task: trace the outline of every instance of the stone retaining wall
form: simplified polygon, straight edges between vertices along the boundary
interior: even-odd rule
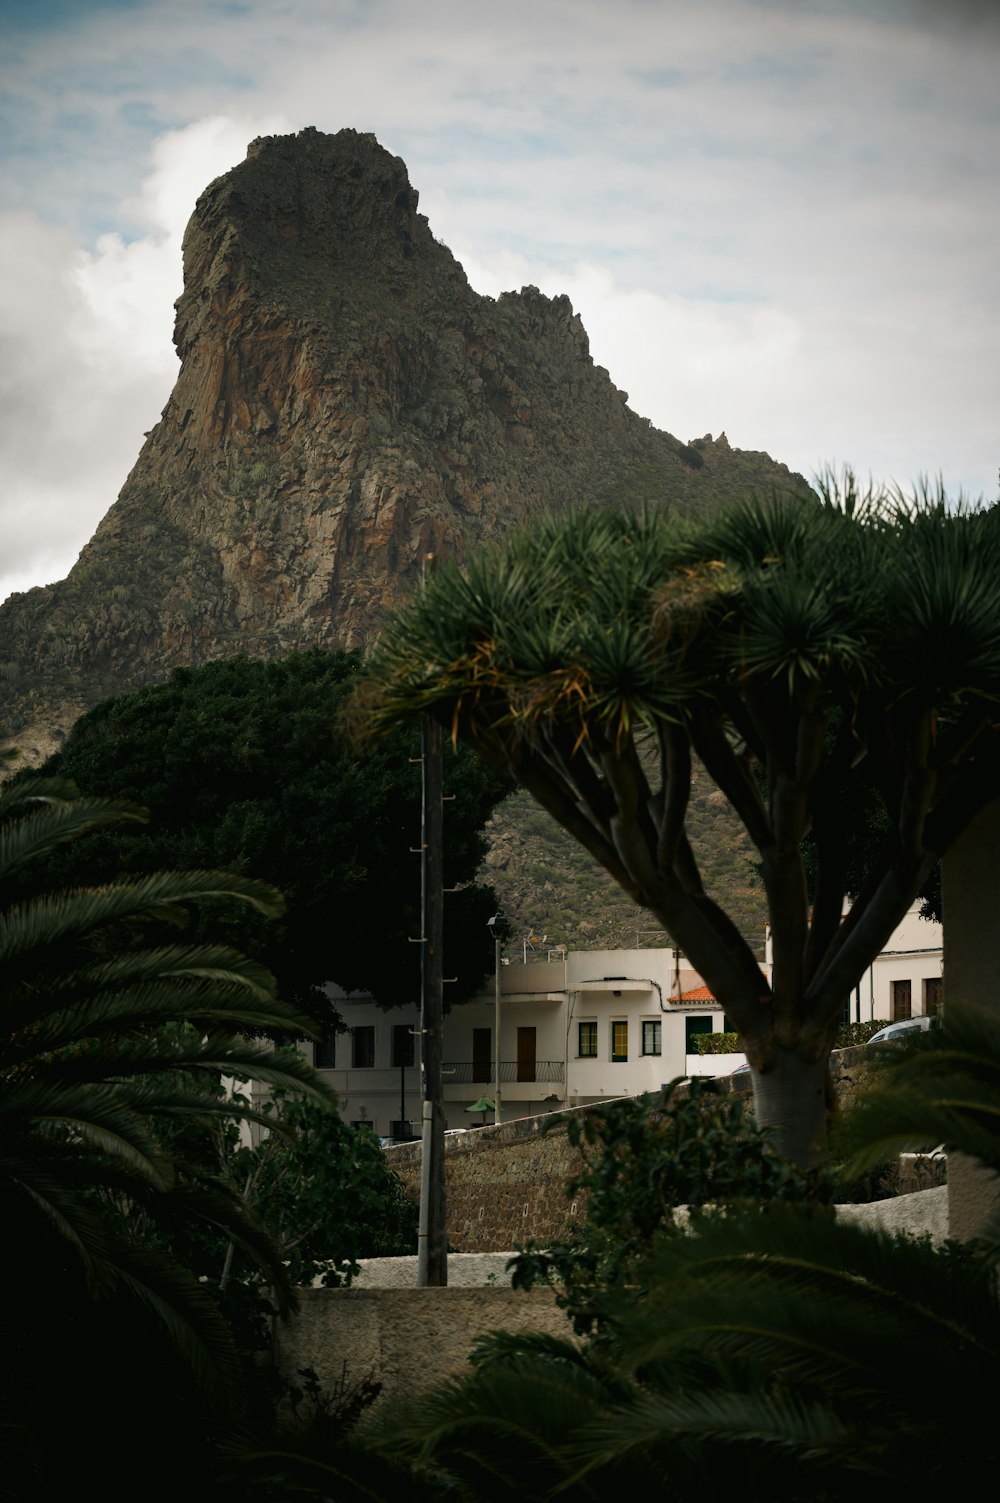
[[[467,1359],[477,1337],[490,1330],[522,1331],[540,1330],[569,1339],[572,1329],[550,1290],[513,1291],[507,1284],[504,1269],[508,1253],[449,1257],[449,1288],[416,1288],[417,1258],[407,1257],[365,1261],[359,1284],[349,1289],[312,1289],[300,1291],[300,1310],[288,1323],[276,1322],[275,1352],[278,1371],[289,1381],[301,1385],[300,1370],[312,1367],[328,1394],[370,1379],[382,1385],[378,1403],[411,1397],[467,1370]],[[837,1208],[839,1218],[895,1233],[930,1237],[939,1244],[948,1234],[946,1187],[870,1204]]]
[[[568,1144],[565,1128],[558,1125],[544,1134],[541,1129],[553,1113],[448,1135],[445,1140],[447,1236],[451,1250],[461,1253],[504,1251],[533,1239],[546,1243],[562,1238],[583,1212],[583,1200],[572,1201],[566,1198],[565,1183],[582,1168],[582,1156]],[[848,1106],[863,1087],[873,1060],[866,1046],[856,1046],[831,1055],[831,1078],[840,1105]],[[419,1199],[421,1144],[398,1145],[386,1150],[391,1167],[399,1173],[414,1201]],[[913,1190],[944,1181],[944,1162],[931,1165],[924,1159],[900,1178],[897,1190]],[[582,1115],[593,1108],[583,1107],[556,1114],[564,1118]],[[720,1081],[724,1089],[731,1089],[728,1077]]]
[[[495,1258],[451,1258],[448,1288],[415,1289],[416,1259],[374,1260],[364,1268],[358,1285],[349,1289],[301,1291],[301,1310],[289,1324],[276,1323],[275,1361],[284,1378],[301,1384],[300,1369],[312,1368],[328,1393],[371,1379],[382,1385],[378,1404],[411,1396],[466,1370],[468,1356],[477,1336],[490,1330],[543,1330],[567,1337],[571,1329],[551,1290],[513,1291]],[[449,1246],[457,1253],[497,1253],[503,1266],[511,1248],[534,1237],[544,1243],[562,1236],[584,1207],[566,1199],[565,1182],[581,1168],[581,1155],[568,1144],[565,1125],[541,1132],[547,1117],[536,1117],[448,1136],[445,1141]],[[844,1218],[937,1237],[946,1236],[946,1190],[932,1190],[870,1205],[841,1208]],[[838,1099],[848,1103],[862,1087],[873,1058],[861,1047],[837,1052],[830,1063]],[[421,1145],[411,1144],[387,1149],[390,1164],[400,1174],[415,1199],[419,1194]],[[943,1173],[943,1162],[923,1159],[900,1178],[900,1189],[921,1188]],[[560,1116],[578,1115],[592,1108],[579,1108]]]
[[[533,1239],[548,1241],[561,1238],[583,1206],[567,1200],[564,1185],[583,1166],[580,1154],[570,1146],[563,1125],[543,1134],[541,1130],[549,1115],[472,1129],[445,1138],[447,1236],[451,1250],[461,1253],[501,1251]],[[419,1199],[421,1144],[398,1145],[387,1150],[389,1165],[399,1173],[413,1199]]]

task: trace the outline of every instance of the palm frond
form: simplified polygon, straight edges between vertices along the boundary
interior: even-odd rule
[[[481,1365],[466,1382],[449,1384],[413,1404],[392,1428],[391,1450],[443,1468],[471,1488],[473,1495],[501,1499],[542,1499],[554,1496],[574,1471],[568,1439],[599,1416],[608,1396],[599,1378],[583,1367],[537,1354],[529,1358],[508,1361],[484,1369]],[[583,1483],[578,1497],[597,1500],[602,1495]]]
[[[987,1008],[957,1001],[948,1005],[942,1028],[923,1036],[916,1047],[900,1050],[898,1059],[888,1066],[842,1124],[843,1144],[852,1155],[848,1173],[872,1166],[888,1153],[944,1145],[947,1150],[964,1152],[1000,1172],[1000,1020]]]
[[[28,1059],[43,1059],[56,1050],[69,1048],[89,1039],[114,1038],[136,1028],[152,1029],[181,1017],[197,1028],[218,1032],[226,1028],[278,1032],[305,1037],[314,1037],[315,1024],[282,1005],[276,997],[259,997],[245,990],[228,975],[214,983],[209,976],[197,976],[190,980],[156,981],[114,992],[97,992],[89,996],[85,988],[65,987],[70,997],[20,990],[11,997],[0,990],[11,1028],[17,1027],[20,1032],[0,1043],[0,1067],[22,1065]]]
[[[23,780],[7,780],[0,787],[0,820],[8,820],[15,815],[20,818],[27,812],[33,812],[35,806],[47,806],[64,809],[81,796],[76,784],[66,778],[34,776]]]
[[[201,1390],[230,1414],[240,1413],[242,1368],[229,1328],[205,1287],[173,1259],[153,1249],[122,1242],[115,1250],[113,1260],[117,1283],[146,1308],[162,1328],[173,1349],[187,1365]]]
[[[220,1076],[270,1085],[330,1105],[335,1099],[299,1053],[247,1042],[247,1030],[292,1035],[313,1032],[309,1024],[277,999],[273,978],[261,967],[221,945],[121,946],[120,934],[135,920],[183,915],[186,905],[214,897],[236,899],[271,917],[281,912],[283,900],[271,887],[227,872],[160,873],[132,881],[15,901],[21,867],[60,843],[106,823],[144,817],[133,805],[80,798],[70,784],[36,779],[0,789],[0,867],[15,898],[0,915],[0,1198],[19,1263],[80,1269],[92,1299],[127,1296],[145,1306],[208,1393],[239,1408],[239,1368],[227,1328],[208,1292],[170,1258],[119,1235],[124,1206],[162,1223],[181,1213],[240,1245],[288,1308],[293,1297],[279,1254],[255,1218],[225,1189],[204,1179],[182,1181],[158,1122],[252,1119],[276,1127],[269,1116],[220,1092]]]
[[[0,1122],[3,1128],[3,1140],[0,1144],[0,1161],[10,1174],[8,1153],[23,1153],[23,1135],[29,1130],[48,1135],[36,1144],[37,1161],[44,1163],[95,1149],[127,1165],[132,1172],[165,1189],[173,1180],[172,1166],[150,1133],[147,1124],[131,1110],[121,1091],[103,1084],[53,1081],[26,1075],[7,1083],[0,1096]]]
[[[763,1216],[700,1224],[698,1236],[663,1245],[645,1276],[654,1290],[639,1319],[634,1311],[623,1314],[624,1343],[629,1363],[644,1371],[708,1355],[739,1367],[749,1385],[765,1388],[778,1379],[804,1393],[821,1392],[845,1415],[854,1405],[878,1402],[906,1428],[920,1408],[918,1395],[944,1360],[953,1388],[942,1400],[943,1409],[970,1402],[970,1385],[990,1380],[1000,1358],[1000,1305],[990,1269],[972,1260],[946,1259],[926,1245],[897,1239],[777,1206]],[[892,1370],[892,1395],[884,1394]]]
[[[90,933],[114,923],[163,913],[189,902],[211,898],[234,898],[244,901],[266,916],[278,916],[284,909],[280,894],[268,884],[231,873],[190,872],[151,874],[129,882],[92,889],[82,889],[42,896],[22,905],[14,905],[0,917],[0,959],[5,965],[35,950],[42,950],[58,941]]]
[[[148,823],[148,813],[138,806],[117,800],[77,798],[67,803],[48,806],[17,820],[0,822],[0,876],[6,878],[32,860],[45,855],[58,846],[98,828],[127,821]]]

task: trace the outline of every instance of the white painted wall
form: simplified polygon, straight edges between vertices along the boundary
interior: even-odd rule
[[[686,1073],[689,1077],[716,1078],[728,1076],[747,1063],[746,1054],[737,1052],[726,1054],[688,1055],[686,1063]]]
[[[894,932],[884,950],[869,967],[850,996],[850,1021],[890,1020],[892,1016],[893,981],[910,981],[912,1017],[928,1012],[926,981],[943,978],[943,931],[940,922],[919,918],[920,903],[914,903]],[[766,972],[770,975],[771,955],[770,930],[766,939]]]
[[[893,981],[910,981],[911,1016],[924,1015],[928,1010],[926,982],[943,978],[943,931],[940,923],[919,918],[919,904],[914,904],[894,933],[886,947],[869,968],[850,998],[850,1021],[889,1020],[892,1016]]]

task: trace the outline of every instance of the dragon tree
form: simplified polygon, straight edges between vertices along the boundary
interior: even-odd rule
[[[859,488],[849,472],[839,483],[828,476],[815,499],[779,494],[693,518],[668,509],[609,510],[548,517],[462,570],[446,566],[389,622],[373,658],[364,711],[373,734],[427,712],[494,766],[507,769],[662,926],[697,968],[739,1031],[752,1071],[757,1116],[793,1158],[809,1160],[823,1139],[828,1057],[846,999],[959,833],[1000,790],[1000,511],[973,507],[924,486],[913,495]],[[730,917],[705,887],[688,831],[693,760],[698,758],[741,820],[756,851],[772,932],[771,982]],[[864,841],[866,868],[858,879],[851,817],[860,787],[885,810],[885,836]]]

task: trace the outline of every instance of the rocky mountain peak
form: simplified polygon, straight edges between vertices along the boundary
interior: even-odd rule
[[[184,239],[184,290],[177,304],[175,341],[181,364],[174,391],[127,481],[65,581],[12,597],[0,610],[0,666],[8,674],[7,731],[30,757],[46,753],[81,710],[103,696],[163,677],[174,667],[243,652],[267,658],[306,645],[359,645],[376,629],[383,609],[411,585],[426,549],[461,557],[543,509],[604,500],[670,501],[680,507],[711,505],[756,487],[805,483],[768,458],[704,439],[686,445],[633,413],[605,370],[592,363],[586,331],[567,297],[547,298],[533,286],[492,299],[475,294],[450,250],[434,239],[403,164],[366,133],[308,131],[251,142],[245,161],[211,184],[199,199]]]

